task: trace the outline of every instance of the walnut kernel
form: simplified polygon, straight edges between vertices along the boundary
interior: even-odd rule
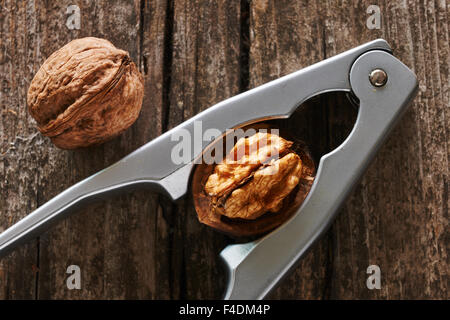
[[[249,137],[240,139],[227,155],[222,162],[216,165],[207,165],[203,164],[196,168],[193,181],[194,185],[193,190],[196,209],[200,221],[217,229],[234,236],[253,236],[271,230],[285,221],[305,198],[312,184],[314,169],[314,162],[305,148],[274,134],[260,132]]]

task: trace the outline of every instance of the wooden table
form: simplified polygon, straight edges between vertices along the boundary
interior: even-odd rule
[[[412,106],[396,128],[343,208],[331,228],[306,256],[296,270],[270,297],[276,299],[394,299],[449,298],[449,235],[448,231],[449,179],[449,1],[365,1],[293,1],[289,0],[219,1],[158,0],[150,1],[2,1],[0,5],[0,191],[0,226],[5,229],[72,184],[113,163],[153,138],[219,101],[380,36],[389,42],[398,58],[416,72],[420,82],[419,92]],[[189,197],[174,204],[160,195],[140,191],[91,205],[72,216],[41,237],[18,249],[0,262],[0,298],[15,299],[129,299],[220,298],[224,289],[225,277],[217,253],[231,240],[198,222]],[[145,98],[139,120],[121,136],[101,146],[77,151],[59,150],[39,134],[26,109],[26,95],[30,81],[47,56],[70,40],[86,36],[106,37],[120,48],[128,50],[145,78]],[[329,150],[345,137],[356,114],[338,94],[313,100],[316,107],[304,117],[315,119],[305,130],[319,137],[318,149]],[[67,267],[76,264],[81,268],[81,290],[69,290],[66,285]],[[368,265],[379,265],[381,272],[381,289],[369,290],[366,285]],[[67,28],[67,6],[77,4],[81,13],[80,30]],[[366,22],[374,12],[367,13],[369,5],[378,5],[381,10],[380,29],[369,29]]]

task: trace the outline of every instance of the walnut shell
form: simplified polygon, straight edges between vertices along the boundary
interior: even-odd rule
[[[195,168],[192,180],[192,191],[195,209],[200,222],[236,238],[258,236],[274,229],[286,221],[299,207],[307,195],[313,183],[315,172],[315,164],[306,144],[280,129],[279,158],[267,158],[267,143],[258,147],[258,153],[253,154],[257,161],[248,161],[251,156],[251,140],[259,139],[258,134],[250,137],[246,141],[240,139],[220,164],[198,164]],[[236,147],[243,142],[247,143],[244,148],[246,160],[238,164],[234,162]],[[266,124],[259,124],[256,128],[266,128]],[[273,171],[268,175],[263,173],[265,171]],[[269,137],[272,143],[277,140]],[[290,141],[282,139],[287,136]]]
[[[129,54],[125,51],[118,49],[107,40],[91,37],[73,40],[52,54],[44,63],[34,77],[29,87],[27,99],[28,110],[37,123],[41,133],[49,137],[57,147],[65,149],[73,149],[102,143],[118,135],[134,123],[138,116],[141,108],[144,93],[143,78],[130,58]]]

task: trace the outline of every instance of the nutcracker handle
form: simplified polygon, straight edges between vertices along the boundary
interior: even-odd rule
[[[56,223],[81,207],[93,201],[111,196],[111,194],[127,191],[131,191],[137,188],[145,188],[165,194],[174,200],[179,198],[186,193],[187,183],[180,183],[183,179],[187,181],[190,173],[191,167],[187,165],[166,178],[158,180],[146,178],[145,171],[139,170],[139,163],[142,159],[142,152],[138,150],[118,162],[107,168],[81,181],[62,192],[35,210],[0,234],[0,259],[16,247],[38,236],[47,230]],[[146,152],[156,152],[160,151],[156,147],[146,147]]]

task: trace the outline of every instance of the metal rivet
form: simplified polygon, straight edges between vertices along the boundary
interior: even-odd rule
[[[388,79],[388,77],[385,71],[381,69],[375,69],[370,73],[369,78],[369,79],[372,85],[376,87],[381,87],[385,85]]]

